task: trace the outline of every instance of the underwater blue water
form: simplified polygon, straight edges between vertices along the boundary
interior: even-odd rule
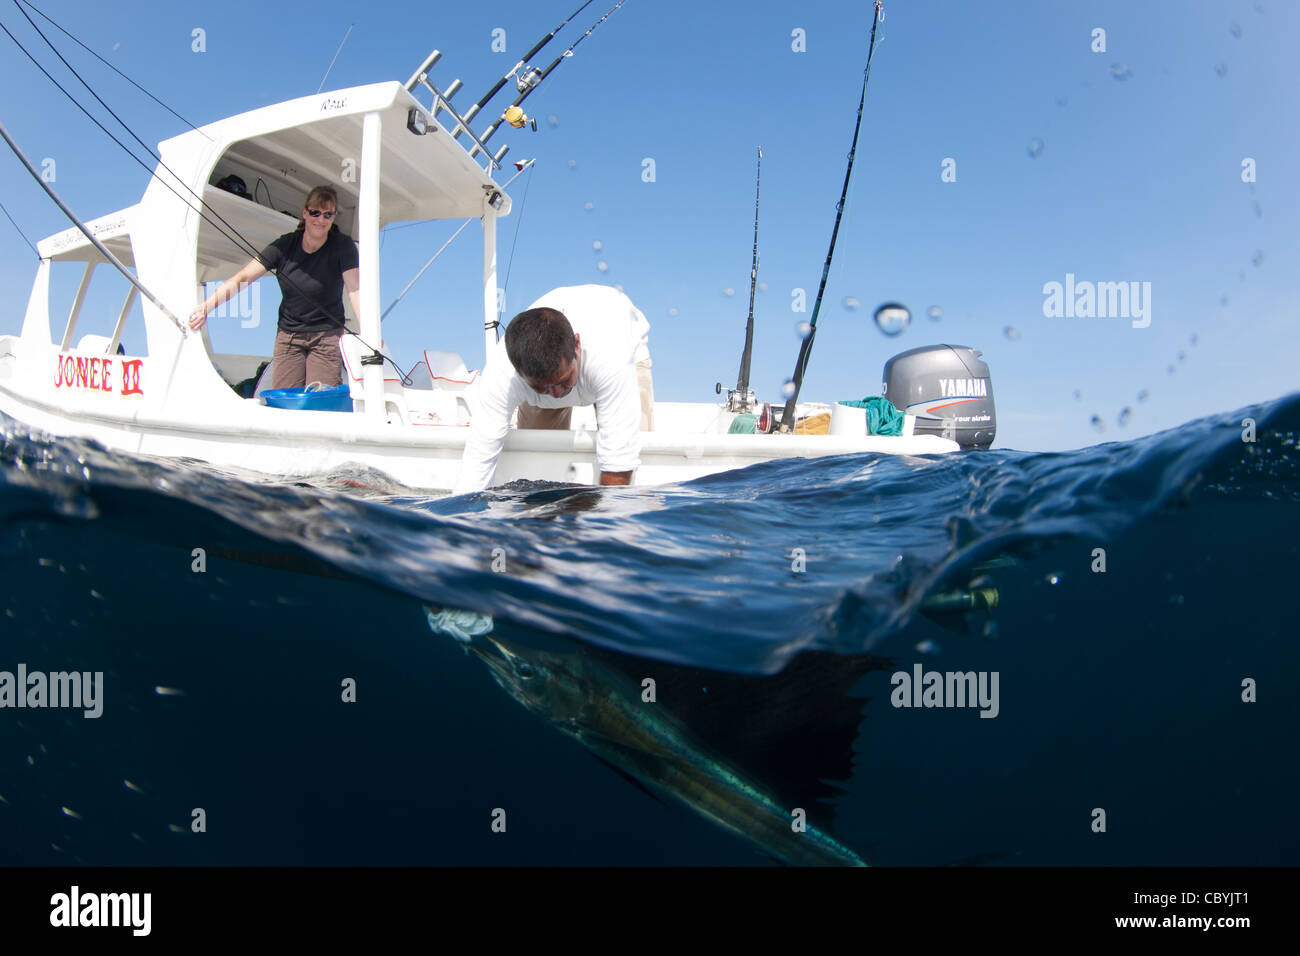
[[[860,455],[778,462],[663,488],[595,488],[522,483],[463,498],[426,498],[365,470],[278,484],[197,464],[164,463],[39,434],[0,416],[0,671],[103,671],[103,716],[89,720],[78,710],[0,708],[0,864],[759,864],[783,858],[779,847],[731,833],[647,782],[672,755],[638,756],[634,773],[598,760],[560,713],[526,709],[495,681],[482,652],[430,627],[429,614],[452,608],[525,661],[569,661],[592,708],[612,701],[631,714],[644,702],[611,689],[653,680],[675,745],[731,770],[874,864],[1297,864],[1300,830],[1295,818],[1300,534],[1300,395],[1142,438],[1063,453],[992,451],[920,458]],[[973,707],[896,707],[894,674],[921,671],[997,673],[997,717]],[[937,593],[996,587],[997,607],[961,613],[922,608]],[[1244,418],[1255,420],[1255,442],[1242,441]],[[194,809],[202,808],[207,831],[193,832]]]

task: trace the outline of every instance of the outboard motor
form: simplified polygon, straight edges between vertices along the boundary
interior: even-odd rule
[[[969,347],[944,344],[912,349],[894,356],[886,362],[883,372],[883,395],[904,413],[917,416],[913,434],[932,434],[955,440],[965,449],[990,447],[995,437],[996,419],[990,372],[979,351]]]

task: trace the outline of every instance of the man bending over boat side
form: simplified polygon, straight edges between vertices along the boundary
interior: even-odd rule
[[[510,320],[504,338],[488,356],[484,372],[470,391],[472,419],[454,495],[489,488],[509,429],[511,415],[517,407],[519,429],[569,429],[573,406],[594,405],[597,417],[596,455],[601,485],[628,485],[640,461],[640,431],[653,430],[653,388],[648,341],[649,322],[624,293],[610,286],[588,285],[554,289]]]
[[[309,191],[297,229],[277,238],[193,312],[188,319],[191,329],[201,329],[209,312],[270,270],[275,270],[282,295],[273,355],[272,389],[299,388],[316,381],[332,387],[341,384],[342,364],[339,340],[346,322],[342,296],[346,288],[355,314],[360,315],[358,252],[355,242],[340,232],[335,219],[338,209],[337,192],[325,184]]]

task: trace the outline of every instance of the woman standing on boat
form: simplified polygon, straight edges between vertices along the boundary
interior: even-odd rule
[[[346,322],[342,296],[346,288],[355,314],[359,314],[358,247],[334,222],[338,208],[337,194],[332,186],[317,186],[310,191],[304,204],[303,215],[295,231],[277,238],[198,307],[188,318],[191,329],[202,328],[208,313],[269,271],[276,271],[282,295],[273,358],[272,388],[294,388],[318,381],[330,387],[341,383],[342,361],[338,343]]]

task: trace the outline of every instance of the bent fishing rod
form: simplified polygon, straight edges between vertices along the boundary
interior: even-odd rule
[[[521,90],[519,95],[493,124],[478,139],[484,146],[504,121],[516,128],[520,128],[528,122],[520,106],[527,98],[550,74],[565,58],[571,57],[577,46],[624,4],[627,0],[618,0],[610,9],[582,34],[551,63],[541,72],[532,67],[519,78],[518,85]],[[480,150],[477,145],[471,149],[471,156]]]
[[[860,130],[870,68],[882,6],[881,0],[876,0],[868,51],[856,121],[841,194],[836,206],[836,213],[829,246],[811,319],[809,333],[802,343],[792,379],[793,389],[782,411],[780,430],[787,433],[793,431],[795,423],[795,409],[815,337],[819,312],[827,282],[852,172]]]

